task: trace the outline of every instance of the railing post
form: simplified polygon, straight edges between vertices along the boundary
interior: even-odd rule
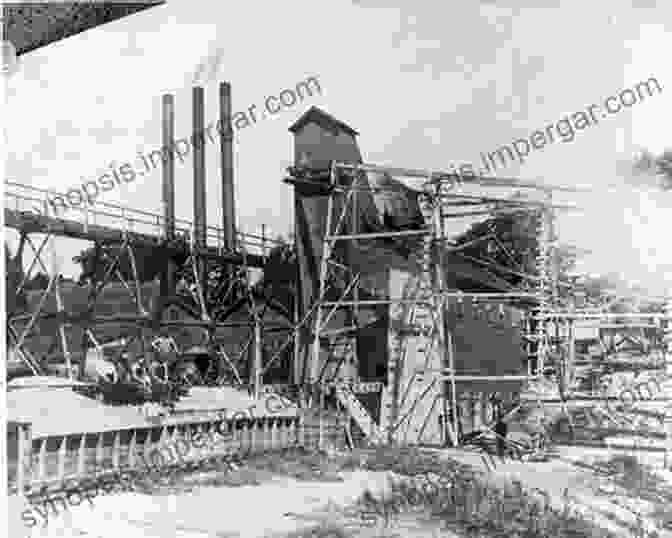
[[[277,418],[273,417],[269,419],[270,421],[270,447],[271,451],[275,450],[278,446],[278,441],[277,437],[278,431],[278,422]]]
[[[137,430],[133,429],[131,432],[131,437],[129,442],[128,455],[127,460],[129,468],[134,468],[136,465],[136,456]]]
[[[305,427],[304,416],[300,415],[295,423],[296,433],[296,437],[298,441],[299,446],[304,447],[306,446],[305,433]]]
[[[104,449],[104,432],[97,432],[96,435],[97,436],[96,441],[95,463],[96,475],[99,470],[103,468],[104,458],[103,447]]]
[[[40,445],[38,460],[39,464],[38,479],[42,482],[46,480],[46,453],[47,439],[43,438],[39,440]]]
[[[120,466],[121,439],[121,431],[116,431],[113,438],[112,461],[112,465],[114,469],[118,469]]]
[[[262,223],[261,228],[261,232],[262,252],[262,257],[265,261],[266,255],[266,241],[265,228],[265,224]]]
[[[86,447],[86,433],[82,433],[80,439],[78,450],[77,459],[77,468],[76,477],[81,478],[85,476]]]
[[[67,456],[67,441],[68,437],[66,433],[61,439],[57,456],[58,461],[57,462],[58,471],[57,472],[59,482],[63,482],[65,478],[65,463]]]
[[[12,426],[15,424],[16,428],[16,450],[17,462],[16,485],[18,494],[22,496],[32,476],[32,433],[31,424],[18,422],[14,423],[10,422],[8,425]]]

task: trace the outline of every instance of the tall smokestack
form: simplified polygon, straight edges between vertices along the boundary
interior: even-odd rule
[[[175,240],[175,193],[174,170],[174,154],[171,150],[174,146],[174,97],[165,93],[162,97],[162,140],[165,158],[162,158],[162,208],[164,221],[163,226],[164,237],[167,242]],[[175,295],[175,264],[169,255],[161,272],[159,289],[153,292],[153,316],[154,328],[158,330],[165,307]]]
[[[194,241],[197,248],[205,248],[207,235],[206,190],[205,151],[204,110],[204,91],[202,87],[193,87],[193,141],[194,201]],[[199,278],[201,286],[205,287],[205,279],[206,273],[205,262],[202,258],[199,262]]]
[[[231,84],[223,81],[220,85],[220,121],[222,181],[222,226],[224,233],[224,245],[227,250],[234,250],[236,246],[234,173],[233,166],[233,131],[231,123],[232,111]]]
[[[162,158],[162,191],[164,226],[164,235],[167,240],[173,240],[175,236],[175,209],[174,154],[171,150],[174,145],[174,100],[173,96],[169,94],[164,94],[162,100],[162,136],[163,147],[168,158]]]

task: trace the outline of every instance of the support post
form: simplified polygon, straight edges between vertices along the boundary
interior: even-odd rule
[[[359,174],[357,168],[355,168],[353,182],[351,186],[353,190],[352,195],[352,203],[351,228],[350,233],[357,235],[359,232],[358,198],[359,182]],[[350,313],[351,319],[347,321],[349,325],[359,328],[359,297],[360,282],[358,278],[352,290],[354,303]],[[359,379],[359,364],[358,349],[359,331],[354,336],[354,344],[352,347],[352,355],[351,370],[355,379]],[[348,264],[352,263],[357,254],[357,240],[353,240],[351,244],[351,249],[349,254]],[[351,275],[354,279],[357,276]]]
[[[294,289],[293,304],[294,330],[293,353],[293,384],[297,385],[301,384],[302,360],[301,356],[302,344],[301,334],[304,327],[299,327],[300,321],[300,310],[299,306],[300,296],[300,287],[298,277]]]
[[[254,398],[257,399],[260,397],[262,380],[262,355],[263,351],[262,340],[262,330],[259,316],[255,316],[254,321],[254,343],[253,366],[253,374],[252,378],[253,382]]]
[[[318,446],[318,450],[322,450],[324,445],[324,418],[325,396],[324,391],[320,391],[319,396],[319,431]]]
[[[442,399],[443,407],[442,412],[444,416],[443,426],[444,430],[442,436],[445,443],[450,436],[453,446],[459,446],[460,416],[457,411],[458,407],[455,377],[455,363],[453,349],[452,331],[448,324],[447,305],[445,274],[447,267],[444,248],[446,236],[443,208],[441,201],[441,185],[437,184],[435,194],[436,198],[433,222],[433,235],[438,246],[432,254],[435,259],[435,289],[438,288],[439,300],[437,311],[438,317],[437,321],[442,367],[449,370],[449,381],[442,380]],[[452,424],[448,425],[448,405],[451,407]],[[448,396],[450,396],[450,403],[448,403]]]
[[[64,306],[60,288],[60,265],[57,258],[55,239],[53,235],[50,237],[51,257],[51,264],[52,278],[54,278],[54,288],[57,310],[60,314],[64,312]],[[63,322],[59,322],[58,327],[59,338],[61,342],[67,370],[68,379],[72,380],[73,376],[71,355],[69,349],[65,327]],[[85,365],[86,357],[86,346],[83,350],[82,369]],[[77,374],[81,377],[84,371],[82,370]]]
[[[545,360],[548,349],[548,327],[549,321],[547,317],[548,312],[552,307],[552,276],[549,269],[549,259],[551,251],[551,236],[552,232],[551,221],[551,215],[549,209],[545,207],[540,210],[539,253],[537,262],[539,281],[539,306],[537,314],[537,339],[536,337],[537,350],[536,373],[539,380],[543,378],[545,366]],[[547,195],[547,200],[549,200],[550,195]]]
[[[326,282],[328,274],[328,262],[331,256],[332,244],[333,240],[328,238],[331,234],[333,212],[334,210],[334,193],[329,194],[326,219],[325,235],[320,266],[319,289],[317,298],[318,304],[315,323],[312,357],[310,363],[310,368],[309,383],[313,384],[317,382],[319,373],[320,349],[320,337],[322,322],[323,308],[322,304],[326,290]],[[330,182],[333,186],[336,181],[336,171],[335,164],[332,162],[330,174]]]

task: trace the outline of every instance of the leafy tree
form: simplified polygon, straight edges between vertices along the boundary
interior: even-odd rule
[[[500,213],[472,225],[455,240],[459,255],[476,262],[488,263],[487,270],[497,276],[513,285],[526,289],[535,287],[538,276],[539,233],[541,212],[523,209]],[[571,276],[578,256],[578,251],[569,245],[560,244],[554,249],[555,263],[557,264],[558,290],[560,299],[567,299],[572,292],[574,278]]]
[[[455,242],[458,247],[463,246],[457,251],[463,256],[489,263],[491,272],[514,285],[519,285],[524,278],[514,273],[528,274],[534,276],[536,272],[536,258],[538,251],[538,231],[541,215],[537,212],[520,210],[506,213],[501,213],[474,224],[465,232],[457,237]]]

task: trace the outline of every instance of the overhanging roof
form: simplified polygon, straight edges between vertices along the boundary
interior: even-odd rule
[[[358,136],[359,133],[348,125],[315,106],[313,106],[303,114],[289,129],[290,132],[295,133],[302,129],[307,124],[312,122],[317,124],[327,130],[333,131],[335,133],[342,131],[352,136]]]
[[[23,54],[90,29],[152,7],[164,4],[166,0],[143,2],[70,2],[48,3],[13,3],[3,5],[4,40],[10,41],[16,49],[18,55]]]

